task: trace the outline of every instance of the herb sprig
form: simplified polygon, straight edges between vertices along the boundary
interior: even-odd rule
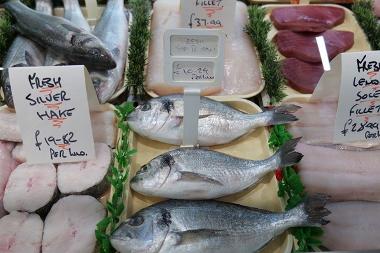
[[[373,50],[380,50],[380,26],[377,21],[377,17],[374,15],[373,10],[373,1],[371,0],[356,0],[353,5],[352,8],[357,20],[367,36]]]
[[[140,98],[145,96],[144,83],[145,77],[144,72],[147,61],[146,53],[150,36],[150,28],[149,30],[150,18],[151,4],[149,0],[130,0],[130,6],[132,11],[133,19],[130,31],[130,42],[129,51],[128,55],[129,63],[128,69],[126,75],[126,82],[127,94]]]
[[[110,236],[118,224],[125,209],[124,200],[125,184],[128,180],[130,164],[132,156],[136,153],[136,149],[131,149],[129,141],[129,136],[130,130],[125,121],[127,117],[134,109],[133,104],[128,102],[116,107],[115,112],[117,116],[119,134],[120,132],[119,142],[115,152],[115,157],[116,161],[115,165],[111,167],[110,176],[106,178],[111,184],[113,191],[112,197],[110,201],[107,201],[106,208],[109,215],[98,223],[95,233],[99,246],[99,253],[111,253],[115,252],[110,243]]]
[[[275,47],[267,38],[271,28],[271,23],[265,20],[266,10],[258,6],[254,5],[248,9],[249,18],[249,22],[246,29],[253,41],[258,51],[262,65],[262,69],[268,95],[269,95],[271,104],[279,103],[286,96],[283,92],[285,81],[281,72],[279,59]],[[276,176],[279,188],[278,192],[278,196],[286,199],[286,205],[285,209],[288,210],[300,204],[306,198],[306,193],[300,177],[293,167],[287,167],[276,172]],[[321,244],[320,238],[323,233],[322,228],[308,227],[293,228],[291,232],[297,240],[298,249],[294,252],[306,252],[315,251]],[[285,125],[278,125],[271,128],[270,136],[268,142],[269,147],[275,151],[292,138],[291,134],[287,130]]]
[[[271,22],[264,20],[266,13],[264,9],[258,6],[254,5],[249,7],[248,11],[249,17],[249,21],[246,27],[246,30],[250,36],[256,47],[258,51],[260,60],[262,65],[262,71],[265,82],[266,90],[270,98],[271,103],[274,104],[281,101],[285,97],[285,93],[283,92],[285,83],[286,83],[281,72],[280,65],[280,61],[275,47],[267,38],[268,34],[271,29]]]

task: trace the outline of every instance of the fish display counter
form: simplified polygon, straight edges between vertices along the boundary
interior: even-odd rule
[[[223,73],[221,86],[203,89],[199,102],[197,146],[184,146],[185,112],[185,98],[182,87],[166,84],[164,76],[164,32],[180,26],[180,0],[110,0],[90,11],[91,1],[85,1],[88,6],[81,6],[79,0],[62,0],[63,7],[54,7],[50,0],[35,0],[35,10],[18,0],[7,0],[1,5],[9,16],[6,20],[0,11],[0,51],[5,20],[15,27],[15,37],[3,57],[1,77],[0,138],[0,253],[143,253],[250,253],[254,252],[275,253],[346,250],[379,250],[380,187],[377,169],[380,160],[379,141],[356,142],[341,144],[334,143],[334,125],[337,117],[338,99],[330,99],[338,93],[338,83],[319,82],[324,70],[315,37],[324,36],[329,61],[345,52],[369,51],[380,45],[380,24],[375,17],[361,18],[351,6],[325,3],[316,0],[311,4],[290,4],[286,1],[268,1],[269,5],[258,6],[256,1],[236,1],[233,33],[225,38]],[[27,140],[24,145],[13,99],[8,68],[66,65],[86,65],[100,105],[89,113],[94,145],[95,157],[87,161],[31,164],[27,160]],[[371,26],[379,42],[367,30]],[[347,3],[351,1],[339,0],[332,3]]]

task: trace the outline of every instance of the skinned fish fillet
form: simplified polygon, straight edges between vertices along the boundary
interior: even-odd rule
[[[222,89],[216,88],[205,89],[202,95],[245,95],[259,90],[261,82],[261,75],[257,61],[257,57],[254,46],[248,35],[243,31],[248,19],[247,6],[238,0],[236,5],[235,26],[234,33],[231,38],[225,40],[225,62],[224,79],[221,85]],[[179,0],[157,0],[154,5],[154,13],[152,18],[151,29],[152,35],[150,43],[146,82],[148,90],[153,91],[159,95],[165,95],[179,93],[183,92],[183,88],[166,85],[164,79],[164,67],[163,63],[164,59],[163,50],[163,37],[166,30],[180,27],[180,23]]]
[[[17,166],[17,162],[12,158],[11,154],[12,148],[13,150],[14,145],[13,143],[9,143],[2,141],[0,141],[0,218],[6,214],[6,213],[3,206],[3,200],[5,188],[11,173],[16,167]]]
[[[91,112],[91,122],[93,131],[94,141],[99,142],[105,143],[113,148],[115,146],[117,135],[116,121],[116,117],[113,111],[105,111],[101,112]],[[0,109],[0,140],[10,141],[15,142],[22,142],[20,130],[17,124],[16,113],[10,111],[6,109]],[[20,146],[17,155],[23,155],[22,148]],[[21,157],[17,157],[17,159],[22,161],[26,158]]]
[[[43,222],[40,217],[36,214],[30,214],[22,212],[12,212],[12,213],[0,219],[0,253],[40,253],[42,239],[43,227]]]
[[[379,238],[380,230],[380,203],[367,202],[361,201],[349,201],[351,202],[330,203],[325,207],[332,212],[326,219],[331,222],[324,227],[324,234],[322,239],[323,245],[332,250],[376,250],[380,249],[380,242]]]
[[[380,201],[380,187],[378,173],[378,169],[380,162],[380,150],[357,151],[347,150],[342,150],[331,147],[316,146],[298,143],[296,150],[304,155],[303,159],[297,166],[302,180],[308,193],[324,193],[330,195],[332,199],[338,201],[355,200]]]

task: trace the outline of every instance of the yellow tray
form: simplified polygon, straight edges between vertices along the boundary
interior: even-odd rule
[[[271,173],[264,178],[255,188],[248,189],[243,192],[227,197],[221,198],[221,200],[274,211],[282,211],[284,207],[284,203],[277,195],[278,188],[277,181],[273,173]],[[211,149],[246,159],[264,159],[273,154],[268,147],[268,132],[266,128],[260,128],[252,133],[242,137],[229,144],[212,147]],[[131,179],[139,168],[155,157],[176,147],[174,146],[146,139],[131,132],[130,139],[130,143],[138,150],[137,154],[132,160],[129,179]],[[132,215],[141,209],[162,200],[162,199],[144,196],[131,190],[128,182],[125,187],[126,195],[125,199],[126,211],[124,218]],[[293,243],[293,237],[287,233],[284,234],[272,241],[262,252],[267,253],[287,253],[291,252]],[[242,111],[249,113],[257,113],[262,111],[258,106],[251,102],[243,99],[214,97],[214,99],[225,102],[230,105]]]
[[[354,15],[352,11],[342,6],[331,4],[313,4],[313,6],[329,6],[341,8],[345,10],[345,19],[343,23],[333,28],[335,30],[350,31],[354,33],[354,43],[353,47],[346,52],[370,51],[371,47],[367,39],[366,35],[356,20]],[[278,7],[294,6],[296,5],[284,4],[270,4],[262,6],[267,10],[266,20],[270,20],[270,15],[272,10]],[[303,94],[299,92],[287,86],[286,85],[285,93],[286,95]],[[268,38],[271,42],[274,37],[278,31],[273,25],[272,28],[268,35]],[[281,60],[286,58],[278,52]]]

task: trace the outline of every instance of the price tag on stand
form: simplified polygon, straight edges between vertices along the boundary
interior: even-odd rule
[[[232,33],[234,29],[234,21],[236,4],[236,0],[181,0],[180,15],[181,13],[181,26],[188,28],[196,28],[219,29],[223,29],[227,35],[228,34]]]
[[[8,69],[10,78],[12,93],[15,105],[17,119],[20,129],[24,145],[27,161],[29,164],[44,163],[55,163],[85,161],[95,158],[94,143],[90,118],[89,107],[96,107],[98,104],[95,91],[88,73],[84,66],[60,66],[58,67],[21,67]]]
[[[164,38],[164,74],[166,82],[171,85],[184,87],[184,123],[183,146],[193,146],[197,144],[198,136],[198,123],[200,99],[201,90],[208,87],[219,86],[223,77],[224,71],[224,33],[220,30],[198,29],[188,29],[175,29],[166,31]]]
[[[360,141],[371,141],[380,139],[380,73],[380,51],[369,51],[363,52],[347,53],[341,54],[341,64],[342,68],[341,75],[340,91],[335,126],[334,143],[344,143]]]

